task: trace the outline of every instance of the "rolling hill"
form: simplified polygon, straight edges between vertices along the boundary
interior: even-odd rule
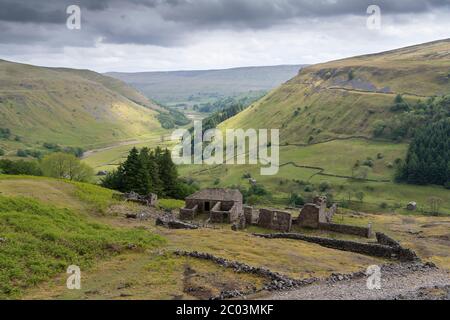
[[[21,146],[32,147],[46,142],[87,148],[119,141],[128,140],[160,130],[161,126],[157,119],[158,114],[166,111],[121,81],[86,70],[77,70],[61,68],[48,68],[16,63],[0,60],[0,128],[7,129],[11,132],[11,138],[0,140],[0,147],[7,151],[16,149]]]
[[[304,66],[301,65],[285,65],[281,66],[255,67],[249,67],[220,70],[188,71],[158,72],[126,73],[107,73],[107,75],[121,80],[131,85],[144,93],[147,97],[164,104],[173,105],[186,103],[190,104],[217,101],[222,98],[246,95],[261,95],[291,78],[297,74],[298,70]]]
[[[186,165],[179,169],[183,177],[194,177],[202,187],[221,186],[225,187],[236,186],[249,189],[250,183],[246,177],[250,176],[270,192],[268,196],[253,199],[254,204],[284,207],[290,203],[292,194],[298,194],[307,200],[318,194],[326,194],[341,204],[354,210],[369,212],[392,212],[407,214],[406,206],[411,200],[419,204],[418,212],[428,214],[433,210],[430,204],[434,196],[443,201],[439,213],[448,215],[450,211],[450,192],[442,186],[421,186],[396,183],[395,178],[398,163],[405,159],[408,147],[408,138],[395,140],[388,137],[374,139],[374,127],[381,122],[403,120],[398,116],[411,115],[414,111],[394,111],[398,93],[403,96],[403,101],[413,107],[418,100],[426,101],[430,96],[450,94],[450,40],[443,40],[391,51],[346,59],[310,66],[301,70],[298,75],[235,116],[219,124],[220,130],[244,128],[280,129],[280,170],[276,176],[261,176],[259,165],[211,166]],[[419,121],[433,113],[431,109],[414,110]],[[443,99],[444,107],[448,109],[447,99]],[[356,195],[363,197],[356,201]],[[431,103],[427,108],[435,108]]]
[[[378,120],[389,119],[392,115],[390,109],[397,94],[401,94],[408,103],[423,100],[430,96],[448,94],[450,90],[450,39],[434,42],[381,53],[362,56],[310,66],[301,70],[298,75],[255,103],[249,108],[222,124],[221,128],[280,128],[282,142],[302,144],[337,137],[360,136],[372,136],[374,123]]]

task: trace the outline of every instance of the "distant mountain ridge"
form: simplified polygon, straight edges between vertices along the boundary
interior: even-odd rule
[[[278,66],[252,67],[233,68],[229,69],[207,70],[178,71],[158,72],[123,73],[111,72],[105,74],[121,80],[136,88],[148,97],[164,104],[171,104],[191,102],[198,103],[208,101],[208,99],[217,99],[248,94],[250,92],[266,92],[271,90],[288,80],[297,74],[304,65],[282,65]]]

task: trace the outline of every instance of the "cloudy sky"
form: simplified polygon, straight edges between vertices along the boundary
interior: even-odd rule
[[[450,37],[450,0],[115,0],[0,0],[0,59],[46,66],[59,66],[90,69],[102,72],[111,71],[142,71],[204,69],[213,69],[243,66],[316,63],[361,54],[376,52]],[[66,27],[68,5],[78,5],[81,9],[81,30],[71,30]],[[381,28],[373,31],[367,27],[367,10],[370,5],[378,5],[381,10]]]

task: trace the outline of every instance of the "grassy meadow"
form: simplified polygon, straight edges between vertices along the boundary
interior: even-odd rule
[[[360,139],[338,140],[304,147],[292,146],[280,146],[280,161],[281,167],[278,174],[273,176],[261,176],[259,165],[205,166],[192,165],[186,166],[180,166],[179,170],[182,176],[194,178],[203,187],[217,187],[242,186],[247,188],[251,185],[243,176],[248,173],[262,185],[272,194],[272,198],[267,200],[268,204],[283,207],[288,205],[287,201],[291,193],[297,193],[303,195],[313,193],[332,193],[335,200],[342,201],[350,199],[354,203],[353,207],[361,211],[376,212],[384,211],[404,213],[411,213],[404,210],[409,202],[416,201],[420,210],[429,211],[428,199],[433,196],[442,199],[441,213],[450,214],[450,191],[441,186],[421,186],[393,183],[395,167],[390,168],[396,159],[405,157],[407,145],[387,142],[371,141]],[[361,163],[368,158],[373,159],[373,167],[369,170],[367,178],[374,181],[359,181],[352,179],[352,168],[358,159]],[[332,186],[326,190],[320,190],[320,185],[323,181]],[[354,195],[359,192],[364,192],[364,198],[361,203]],[[324,170],[314,169],[308,167],[320,168]]]

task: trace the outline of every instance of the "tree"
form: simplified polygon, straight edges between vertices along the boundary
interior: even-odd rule
[[[445,119],[433,124],[428,125],[420,130],[415,134],[414,138],[409,147],[405,162],[399,166],[396,177],[398,181],[402,181],[412,184],[430,184],[445,185],[450,179],[450,119]]]
[[[92,168],[82,162],[72,154],[58,153],[55,153],[45,156],[41,163],[41,168],[44,175],[47,176],[56,178],[67,179],[75,181],[87,182],[91,180],[94,174],[94,172]]]
[[[361,166],[354,170],[353,171],[353,178],[357,180],[366,180],[370,171],[370,167],[366,166]]]
[[[362,203],[365,197],[365,194],[362,192],[357,192],[355,195],[358,200]]]
[[[157,194],[161,197],[183,198],[196,191],[194,187],[183,183],[179,180],[177,169],[172,160],[170,151],[166,149],[164,150],[159,147],[152,151],[147,148],[140,149],[133,148],[130,152],[125,162],[119,166],[117,170],[113,171],[103,178],[101,183],[105,187],[123,192],[128,192],[132,191],[144,195],[151,193]]]
[[[140,181],[137,173],[141,165],[140,162],[138,149],[134,147],[130,152],[128,156],[126,161],[121,166],[120,171],[122,172],[123,186],[123,191],[129,192],[131,191],[138,192],[138,189],[141,189],[139,185]]]
[[[177,169],[175,165],[172,160],[170,152],[168,149],[163,150],[158,147],[155,151],[155,154],[159,171],[159,176],[161,180],[163,188],[163,193],[165,196],[174,197],[177,195],[178,189],[177,187],[178,175]]]

